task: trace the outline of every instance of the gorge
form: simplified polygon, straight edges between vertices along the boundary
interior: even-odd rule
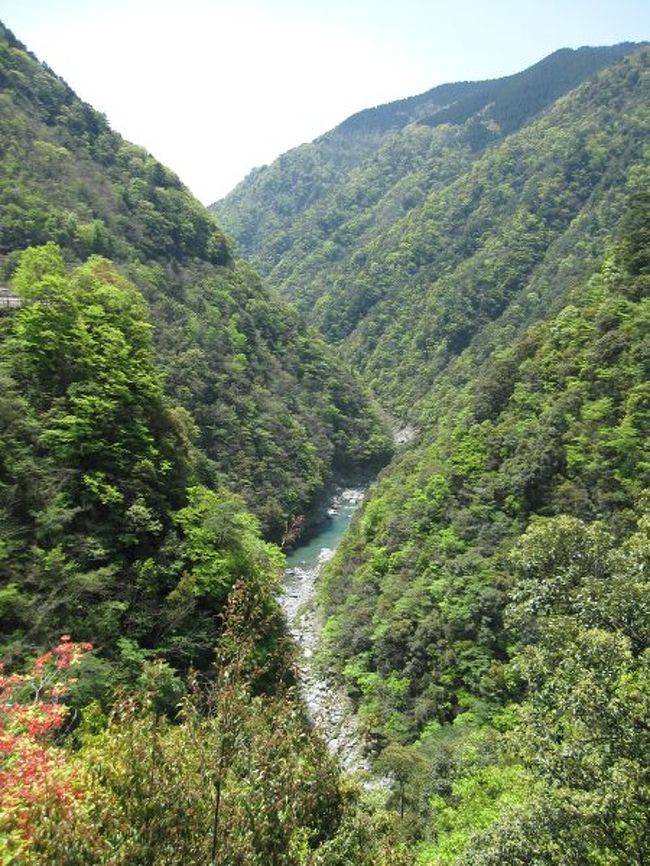
[[[252,173],[209,213],[170,170],[123,137],[0,25],[0,282],[21,302],[0,313],[0,694],[0,862],[5,866],[165,866],[178,863],[232,866],[644,866],[648,861],[650,474],[650,52],[645,44],[560,50],[519,74],[489,81],[453,83],[361,113]],[[315,514],[331,489],[330,517],[295,543],[305,514]],[[296,544],[285,561],[279,542]]]
[[[358,509],[366,492],[365,488],[338,488],[330,503],[327,518],[308,539],[301,543],[289,554],[284,575],[284,593],[278,598],[286,617],[290,632],[300,651],[299,669],[301,681],[301,690],[312,722],[332,753],[338,757],[346,771],[355,773],[369,770],[368,749],[358,728],[351,703],[338,684],[317,671],[314,657],[321,639],[322,623],[318,608],[318,585],[323,567],[333,555],[353,516]]]

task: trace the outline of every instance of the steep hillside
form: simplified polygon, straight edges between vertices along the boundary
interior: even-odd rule
[[[385,475],[330,570],[323,596],[334,615],[329,628],[330,642],[354,683],[363,683],[365,672],[376,671],[381,682],[399,676],[402,692],[380,699],[370,686],[366,697],[381,715],[372,722],[403,726],[412,734],[433,718],[448,720],[490,693],[492,677],[496,683],[509,638],[499,620],[510,584],[504,557],[535,515],[569,514],[586,521],[606,520],[611,532],[629,532],[650,483],[648,357],[649,340],[647,262],[638,270],[629,266],[629,253],[621,248],[588,277],[565,284],[561,301],[547,317],[515,334],[507,318],[477,340],[437,380],[427,398],[420,443],[397,458]],[[630,206],[641,209],[645,233],[650,217],[647,195]]]
[[[0,607],[2,655],[19,660],[65,634],[23,674],[0,674],[0,854],[30,863],[174,863],[265,864],[490,866],[646,866],[650,857],[648,614],[650,607],[650,51],[629,46],[558,52],[517,77],[444,86],[419,97],[360,113],[326,136],[255,173],[216,209],[280,290],[295,299],[335,345],[337,355],[234,254],[211,217],[162,165],[118,136],[4,29],[0,33],[0,272],[22,301],[0,317]],[[260,533],[282,537],[332,473],[377,465],[390,450],[377,410],[340,357],[355,367],[390,412],[411,422],[416,435],[381,474],[319,584],[325,628],[317,663],[349,692],[375,751],[392,814],[368,808],[344,785],[311,732],[292,688],[291,652],[274,597],[283,556]],[[65,720],[64,700],[81,716],[73,752],[46,742]],[[191,667],[210,668],[217,650],[212,690],[181,676]],[[124,684],[132,690],[109,719],[103,714]]]
[[[64,632],[94,643],[102,650],[103,664],[95,673],[93,696],[105,698],[110,684],[133,681],[151,651],[163,656],[177,669],[210,666],[219,629],[219,616],[232,586],[243,576],[260,590],[270,611],[282,555],[257,537],[260,529],[239,498],[228,490],[199,487],[192,465],[187,414],[165,397],[154,359],[150,326],[141,294],[107,260],[96,256],[67,274],[60,249],[51,243],[24,251],[13,281],[24,305],[9,316],[0,345],[0,374],[3,384],[0,417],[0,609],[2,616],[0,651],[4,660],[40,650]],[[278,617],[271,631],[281,636]]]
[[[171,173],[140,149],[125,142],[0,26],[0,273],[16,297],[0,310],[0,859],[3,864],[81,866],[192,864],[300,866],[308,861],[333,866],[345,860],[365,866],[412,866],[413,858],[395,832],[393,820],[363,803],[311,727],[294,681],[293,652],[276,597],[285,556],[262,536],[262,527],[238,491],[278,539],[335,471],[355,472],[385,457],[390,448],[383,424],[358,382],[296,314],[268,291],[251,267],[234,259],[217,225]]]
[[[556,63],[575,55],[555,54],[530,75],[542,92],[548,83],[548,103],[526,100],[532,111],[517,118],[517,79],[498,93],[471,84],[452,94],[455,104],[390,132],[403,109],[372,110],[350,124],[386,138],[374,152],[296,219],[277,223],[281,247],[259,246],[258,255],[278,286],[313,311],[312,318],[346,355],[390,411],[413,422],[418,436],[386,469],[326,573],[320,595],[327,618],[321,664],[345,683],[379,752],[379,766],[395,780],[395,804],[427,839],[419,851],[422,864],[643,864],[646,858],[648,729],[640,721],[647,709],[648,500],[650,453],[648,269],[650,98],[650,51],[625,55],[573,89],[557,90]],[[226,210],[254,190],[246,182],[219,209]],[[277,181],[294,156],[265,170]],[[262,219],[276,212],[262,194]],[[254,180],[261,195],[264,170]]]
[[[304,511],[333,472],[385,459],[389,447],[382,423],[354,377],[334,358],[316,334],[305,329],[293,310],[280,303],[248,265],[233,258],[223,235],[206,210],[192,198],[175,175],[142,150],[110,130],[104,117],[77,98],[67,85],[34,58],[6,29],[0,30],[0,156],[3,168],[0,183],[0,247],[2,281],[11,280],[20,249],[54,240],[61,247],[70,266],[95,253],[109,258],[136,284],[148,302],[154,327],[154,339],[168,394],[190,412],[197,429],[199,475],[208,485],[226,481],[237,489],[260,518],[266,531],[280,539],[292,517]]]
[[[350,282],[370,303],[355,320],[359,296],[335,283],[335,290],[355,324],[348,335],[333,303],[327,320],[387,405],[412,416],[419,429],[418,441],[396,458],[370,497],[356,525],[331,565],[321,594],[329,619],[322,663],[339,672],[358,703],[361,717],[386,754],[387,766],[409,766],[412,806],[428,827],[422,863],[564,863],[567,847],[576,851],[574,863],[643,863],[646,856],[647,780],[642,771],[650,746],[634,695],[647,694],[647,521],[650,426],[648,284],[650,57],[646,49],[612,68],[557,103],[542,118],[484,154],[464,176],[393,228],[349,269]],[[607,801],[615,775],[624,807]]]
[[[638,168],[644,166],[648,127],[648,54],[644,51],[612,67],[553,105],[542,117],[483,154],[462,176],[443,188],[432,190],[422,203],[358,251],[333,279],[317,306],[321,327],[333,339],[343,341],[346,352],[387,404],[404,413],[424,394],[447,363],[461,352],[481,330],[517,302],[520,320],[543,315],[554,296],[549,274],[554,268],[571,269],[574,278],[589,271],[600,256],[620,217],[627,184],[633,182]]]
[[[434,189],[448,185],[465,172],[484,150],[524,125],[562,95],[634,49],[630,43],[613,47],[558,51],[521,73],[498,80],[443,85],[418,96],[361,112],[312,143],[287,153],[270,166],[255,171],[222,201],[211,207],[243,251],[280,290],[309,313],[318,299],[329,291],[332,281],[349,277],[341,268],[358,251],[419,204]]]
[[[329,569],[321,594],[328,614],[323,663],[340,672],[357,702],[361,719],[386,753],[385,766],[406,768],[412,808],[427,820],[422,863],[520,864],[524,862],[563,863],[567,845],[577,850],[575,863],[643,864],[646,853],[648,731],[639,721],[647,711],[648,583],[648,492],[650,488],[650,291],[650,174],[636,174],[617,241],[594,273],[577,280],[568,269],[550,274],[555,305],[542,320],[517,332],[508,316],[483,332],[437,380],[427,397],[420,442],[400,456],[385,473]],[[615,805],[608,800],[614,776],[620,801]]]
[[[573,257],[572,268],[587,273],[602,252],[602,244],[618,219],[621,196],[631,167],[642,160],[647,131],[647,86],[643,53],[616,65],[553,104],[542,116],[480,153],[472,152],[464,137],[466,126],[413,124],[384,146],[365,168],[358,189],[373,190],[369,169],[375,170],[375,182],[405,165],[403,183],[417,185],[418,195],[410,198],[406,212],[383,198],[381,206],[338,206],[355,229],[344,235],[350,249],[341,257],[331,244],[326,256],[309,229],[298,235],[296,256],[311,247],[288,280],[312,310],[311,316],[331,341],[341,342],[343,351],[393,413],[408,414],[447,363],[490,321],[499,317],[516,295],[527,308],[522,316],[535,316],[535,300],[524,296],[535,290],[535,276],[567,258],[562,250],[581,245],[581,254]],[[292,291],[280,275],[284,259],[278,262],[271,274],[285,292]],[[427,154],[415,169],[409,162],[421,144]],[[555,63],[542,64],[548,75],[555,70]],[[438,146],[432,148],[430,135],[438,136]]]
[[[195,483],[188,437],[188,415],[165,398],[152,347],[152,330],[142,296],[107,259],[97,256],[69,271],[55,243],[25,249],[12,278],[22,304],[5,319],[0,349],[0,850],[3,863],[36,866],[175,864],[245,864],[299,866],[305,851],[318,849],[318,863],[336,865],[343,853],[355,863],[371,866],[413,863],[385,819],[366,811],[309,723],[298,691],[292,688],[292,652],[276,598],[284,558],[279,549],[259,538],[259,526],[240,498],[226,488],[208,489]]]

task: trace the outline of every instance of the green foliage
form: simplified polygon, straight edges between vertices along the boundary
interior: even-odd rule
[[[492,824],[513,805],[518,806],[530,796],[531,778],[518,767],[489,766],[475,770],[451,785],[451,806],[445,798],[435,794],[430,803],[433,814],[433,825],[437,835],[436,844],[423,845],[418,858],[420,863],[435,866],[456,863],[465,850],[470,839]]]
[[[90,664],[81,701],[96,697],[106,701],[112,687],[147,676],[155,650],[177,668],[209,667],[220,625],[217,618],[237,581],[248,580],[251,604],[267,614],[274,611],[275,625],[260,636],[258,651],[271,659],[281,643],[281,623],[273,598],[283,561],[280,551],[259,539],[259,522],[247,512],[244,501],[228,491],[187,486],[195,473],[186,419],[168,403],[154,359],[151,329],[141,294],[106,260],[95,256],[66,276],[60,251],[52,245],[26,250],[16,270],[16,283],[26,302],[13,316],[0,349],[0,374],[5,384],[0,412],[0,472],[3,584],[0,594],[3,617],[3,653],[14,656],[44,645],[63,631],[100,645],[104,661]],[[168,704],[176,686],[166,680],[160,683]]]
[[[506,746],[538,779],[533,796],[472,839],[463,861],[473,864],[570,863],[642,864],[648,857],[647,827],[649,783],[647,770],[650,747],[647,725],[649,685],[648,679],[647,636],[638,630],[635,620],[642,619],[647,630],[647,602],[648,520],[643,518],[638,529],[620,546],[600,528],[562,517],[535,524],[522,539],[515,558],[518,573],[511,613],[522,639],[511,665],[514,675],[526,682],[526,697]],[[558,591],[562,582],[568,592]]]
[[[110,130],[105,119],[84,103],[59,79],[38,63],[0,24],[0,74],[4,83],[0,104],[0,144],[2,167],[0,186],[0,275],[27,298],[38,289],[38,271],[15,275],[18,253],[29,246],[54,242],[61,247],[66,263],[81,263],[94,254],[109,257],[148,300],[158,367],[165,373],[164,386],[171,399],[193,415],[201,451],[200,480],[210,486],[231,486],[243,495],[250,509],[261,519],[266,534],[280,540],[292,518],[307,511],[333,473],[378,465],[389,457],[390,445],[382,420],[353,375],[300,320],[296,312],[280,303],[248,265],[234,261],[223,235],[208,212],[188,193],[176,176],[146,153]],[[102,409],[86,400],[88,414]]]
[[[647,50],[563,51],[510,80],[449,86],[360,116],[252,176],[225,204],[230,228],[283,292],[293,295],[394,413],[413,420],[418,435],[381,477],[320,583],[326,622],[321,664],[342,678],[379,753],[377,767],[388,779],[387,810],[345,788],[290,690],[292,655],[274,597],[283,556],[259,535],[282,537],[332,474],[378,465],[389,451],[383,423],[353,376],[291,307],[282,306],[247,265],[234,261],[219,229],[170,172],[111,132],[106,123],[2,29],[0,43],[2,165],[0,239],[3,279],[11,279],[24,305],[2,320],[0,351],[0,607],[5,655],[21,656],[63,630],[100,645],[69,695],[73,707],[86,708],[73,758],[88,795],[64,818],[56,802],[43,804],[30,844],[38,862],[292,864],[408,864],[417,845],[421,864],[642,865],[648,860],[648,497],[650,470],[648,154],[650,67]],[[217,648],[213,691],[186,690],[180,672],[209,668]],[[127,683],[141,692],[106,718],[111,693]]]
[[[647,729],[644,725],[648,641],[647,502],[650,433],[647,402],[649,310],[644,259],[647,211],[641,176],[636,172],[636,186],[619,229],[623,234],[595,273],[552,287],[557,299],[535,323],[508,315],[482,333],[444,370],[419,406],[420,440],[397,458],[372,491],[351,531],[326,569],[321,595],[328,617],[321,663],[339,671],[358,705],[361,722],[380,745],[420,740],[419,749],[436,772],[435,786],[416,781],[405,818],[416,816],[431,838],[421,850],[422,863],[643,863],[648,851],[643,828],[648,820]],[[461,754],[475,731],[493,732],[496,742],[478,764]],[[458,741],[444,762],[427,743],[446,743],[444,732],[457,730]],[[504,717],[502,709],[513,701],[522,705]]]
[[[411,788],[418,774],[422,772],[422,758],[414,749],[395,743],[390,743],[379,755],[375,765],[376,771],[381,775],[391,780],[396,790],[398,807],[402,819],[403,820],[407,803],[412,802]]]
[[[234,495],[219,495],[203,488],[193,488],[188,491],[189,500],[188,505],[176,514],[175,519],[183,531],[184,539],[180,553],[193,565],[186,590],[197,596],[207,596],[217,602],[221,601],[236,579],[242,575],[258,577],[265,569],[277,574],[281,571],[284,560],[277,549],[260,541],[258,524],[254,517],[243,510],[243,501]]]
[[[391,450],[385,424],[352,373],[263,284],[249,266],[234,260],[218,226],[173,175],[142,150],[127,143],[0,25],[1,133],[0,272],[22,298],[22,308],[0,322],[0,597],[3,657],[19,660],[63,630],[99,645],[69,696],[75,711],[84,710],[72,761],[92,794],[64,816],[56,803],[33,803],[32,862],[87,863],[201,862],[304,863],[324,840],[333,840],[342,817],[337,771],[307,726],[300,702],[280,692],[292,679],[292,652],[275,598],[283,556],[259,534],[280,538],[296,516],[307,510],[334,473],[364,471],[385,461]],[[209,670],[219,636],[221,689],[212,713],[188,697],[182,675],[191,667]],[[115,695],[126,687],[147,695],[147,704],[125,702],[108,723],[106,714]],[[352,796],[343,845],[361,850]],[[239,600],[246,627],[232,638],[233,601]],[[172,724],[179,701],[184,701],[184,719]],[[228,679],[233,657],[238,659],[237,682]],[[224,796],[216,830],[217,790]]]
[[[648,473],[647,352],[648,300],[638,286],[644,278],[628,271],[628,243],[597,274],[577,285],[545,323],[530,326],[512,345],[499,347],[495,362],[479,344],[466,352],[461,362],[440,379],[423,405],[422,418],[427,427],[420,445],[394,463],[368,501],[350,538],[345,540],[325,576],[322,595],[331,618],[327,630],[328,660],[347,672],[371,731],[402,730],[414,736],[431,719],[448,722],[478,699],[500,701],[503,687],[501,668],[511,638],[502,624],[502,611],[511,583],[505,554],[534,514],[570,514],[585,521],[611,515],[611,533],[629,532],[644,491],[650,484]],[[557,574],[549,598],[567,597],[568,585]],[[648,638],[637,614],[620,614],[634,619],[637,644]],[[578,543],[569,521],[565,543],[568,550]],[[543,604],[544,585],[533,571],[531,579]],[[395,676],[408,683],[401,694],[389,686]],[[510,342],[511,330],[504,326],[500,339]],[[544,539],[540,543],[541,562],[549,547]],[[629,603],[644,608],[638,592]],[[594,550],[592,538],[584,540]]]
[[[398,839],[390,816],[371,806],[354,786],[342,782],[338,768],[305,719],[303,706],[292,690],[279,689],[274,695],[256,693],[255,680],[261,671],[249,667],[259,639],[257,624],[250,619],[249,592],[241,586],[229,600],[225,628],[217,644],[217,675],[206,689],[194,677],[187,695],[179,699],[172,718],[161,714],[160,697],[179,697],[168,668],[162,661],[147,667],[140,696],[120,699],[107,720],[93,703],[85,709],[73,752],[53,754],[52,765],[59,777],[71,780],[64,793],[52,785],[53,769],[38,791],[21,799],[21,864],[139,864],[250,864],[286,866],[326,866],[351,862],[361,866],[409,866],[413,861]],[[4,825],[0,827],[0,838],[7,838]]]
[[[37,61],[0,24],[0,71],[3,82],[0,116],[2,120],[3,180],[0,191],[3,213],[0,248],[3,253],[52,240],[84,257],[92,253],[109,254],[121,260],[157,258],[183,260],[198,258],[221,266],[231,260],[225,239],[207,212],[187,194],[177,177],[140,148],[125,142],[109,128],[106,118],[81,101],[65,83]]]
[[[154,300],[153,311],[170,393],[191,412],[199,428],[198,444],[208,459],[201,463],[202,480],[212,484],[226,478],[245,498],[249,508],[260,517],[265,532],[280,540],[291,516],[302,513],[332,474],[380,465],[391,451],[383,423],[352,375],[332,358],[321,337],[304,329],[296,312],[272,299],[249,267],[238,263],[225,281],[223,275],[203,275],[184,306],[166,298],[160,316]],[[191,342],[177,332],[183,322]]]
[[[576,92],[568,105],[556,100],[639,47],[626,44],[609,48],[558,51],[526,71],[501,80],[443,85],[419,96],[362,112],[312,143],[289,152],[269,166],[252,173],[226,199],[211,206],[247,256],[333,340],[342,341],[356,368],[364,371],[384,402],[403,413],[410,409],[413,397],[426,390],[441,359],[435,357],[436,343],[445,340],[453,355],[465,346],[476,329],[500,313],[507,301],[541,260],[544,249],[564,231],[627,145],[612,147],[621,112],[611,112],[616,89],[598,85],[600,101],[586,87]],[[648,77],[641,71],[633,87],[628,80],[629,67],[621,63],[615,76],[632,104],[642,105]],[[547,121],[538,114],[551,106]]]

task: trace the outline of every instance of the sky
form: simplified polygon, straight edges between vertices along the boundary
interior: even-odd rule
[[[225,196],[253,167],[269,163],[284,151],[319,136],[358,110],[421,92],[447,81],[493,78],[520,71],[558,48],[650,39],[650,3],[646,0],[395,0],[0,0],[0,19],[31,50],[72,86],[79,96],[107,116],[113,128],[173,169],[205,205]]]

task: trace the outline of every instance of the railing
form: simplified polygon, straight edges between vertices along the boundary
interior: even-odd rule
[[[14,296],[0,296],[0,310],[8,310],[20,308],[22,305],[22,299]]]

